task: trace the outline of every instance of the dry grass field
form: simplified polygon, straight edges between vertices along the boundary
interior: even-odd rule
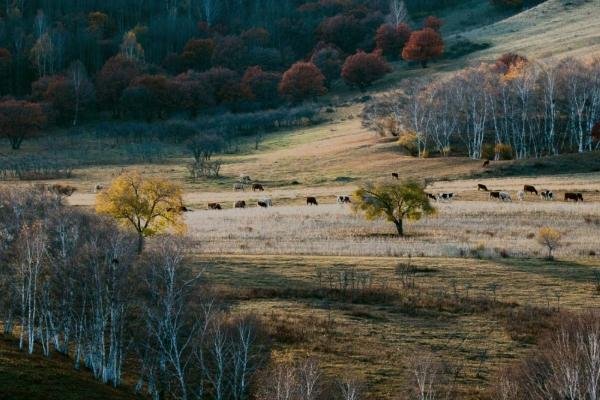
[[[529,58],[539,60],[572,56],[577,57],[597,54],[600,50],[600,0],[549,0],[533,8],[501,21],[472,30],[461,35],[476,42],[486,42],[492,44],[491,48],[469,55],[469,60],[493,60],[498,56],[507,52],[517,52],[525,55]]]

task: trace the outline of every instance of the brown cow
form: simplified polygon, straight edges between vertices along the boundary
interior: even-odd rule
[[[239,200],[241,201],[236,201],[234,204],[234,208],[246,208],[246,202],[243,200]]]
[[[265,201],[258,201],[257,204],[259,207],[264,208],[268,208],[269,206],[267,202]]]
[[[498,191],[492,191],[488,193],[490,194],[489,195],[490,199],[500,199],[500,192]]]
[[[489,166],[490,164],[490,160],[485,160],[482,165],[483,168],[485,168]]]
[[[566,192],[564,195],[564,200],[566,201],[570,201],[572,200],[576,202],[581,201],[583,202],[583,197],[582,193],[577,192]]]
[[[307,205],[313,205],[317,206],[318,204],[317,199],[314,197],[310,196],[306,198],[306,201]]]
[[[220,204],[218,203],[209,203],[208,206],[209,209],[216,210],[221,210],[222,208]]]
[[[58,195],[62,196],[66,196],[68,197],[72,195],[76,190],[76,188],[72,186],[68,185],[54,184],[48,189],[52,192]]]
[[[523,191],[524,189],[525,194],[530,193],[534,193],[537,197],[538,193],[538,192],[536,188],[532,185],[524,185]]]
[[[255,191],[264,191],[264,188],[261,184],[255,183],[252,186],[252,190]]]
[[[482,184],[478,184],[478,189],[477,189],[478,191],[482,190],[487,192],[489,191],[486,185]]]
[[[394,173],[391,174],[393,178],[398,179],[399,179],[399,174],[394,172]]]

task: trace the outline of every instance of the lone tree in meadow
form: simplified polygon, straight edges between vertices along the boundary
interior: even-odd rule
[[[444,50],[444,44],[441,35],[431,28],[424,28],[424,29],[412,32],[410,37],[402,52],[402,57],[408,61],[415,61],[420,62],[423,68],[426,68],[429,61],[442,55]]]
[[[353,206],[356,211],[363,211],[367,219],[371,220],[379,218],[385,218],[386,220],[395,224],[399,236],[404,236],[403,225],[403,219],[418,220],[424,216],[434,214],[436,210],[430,203],[429,199],[424,190],[424,186],[414,181],[406,181],[399,183],[369,183],[357,190],[354,195],[356,199]]]
[[[363,91],[374,82],[391,72],[391,68],[382,56],[380,51],[369,53],[360,51],[355,54],[347,58],[342,69],[342,77],[349,86],[356,86]]]
[[[186,230],[182,215],[182,189],[179,185],[171,183],[167,180],[158,178],[144,178],[139,172],[126,172],[117,177],[107,189],[98,195],[96,203],[96,211],[113,217],[126,227],[132,227],[138,233],[138,252],[142,253],[145,238],[165,231],[170,228],[177,233],[182,233]]]
[[[47,118],[42,108],[39,104],[20,100],[9,99],[0,102],[0,136],[6,137],[9,141],[13,150],[18,150],[24,139],[33,136],[38,133],[47,122]]]
[[[279,85],[279,91],[282,96],[296,102],[322,95],[326,92],[325,83],[325,77],[317,67],[312,62],[298,62],[293,65],[285,72]]]
[[[546,247],[548,251],[548,259],[553,259],[553,252],[556,248],[560,246],[561,233],[555,229],[548,227],[543,227],[539,230],[537,240],[539,244]]]

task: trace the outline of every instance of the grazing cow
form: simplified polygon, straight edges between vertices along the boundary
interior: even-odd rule
[[[337,203],[342,204],[347,204],[351,203],[351,201],[350,196],[346,195],[338,195],[337,198]]]
[[[426,193],[427,197],[430,199],[437,201],[439,199],[436,196],[430,193]]]
[[[512,200],[510,194],[507,192],[501,191],[503,192],[499,192],[499,198],[501,201],[505,201],[512,202]]]
[[[243,200],[239,200],[241,201],[236,201],[234,204],[234,208],[246,208],[246,202]]]
[[[576,202],[582,201],[583,203],[583,197],[582,193],[578,192],[566,192],[564,195],[564,200],[566,201],[570,201],[572,200]]]
[[[252,191],[264,191],[264,187],[261,184],[255,183],[252,186]]]
[[[68,197],[72,195],[76,190],[76,188],[72,186],[68,185],[54,184],[48,189],[52,192],[58,195],[62,196],[66,196]]]
[[[209,203],[208,206],[209,209],[216,210],[221,210],[222,208],[220,204],[218,203]]]
[[[554,200],[554,195],[552,191],[545,189],[540,192],[540,197],[544,200],[548,201],[550,200]]]
[[[519,201],[524,201],[525,197],[525,192],[523,190],[519,190],[517,193],[517,194]]]
[[[249,175],[241,174],[239,177],[239,182],[244,183],[248,183],[252,181]]]
[[[485,168],[489,166],[490,164],[490,160],[485,160],[482,165],[483,168]]]
[[[452,192],[448,193],[441,193],[437,195],[438,200],[446,201],[450,201],[453,200],[454,196],[454,193]]]
[[[491,200],[498,199],[500,199],[500,192],[498,191],[492,191],[488,193]]]
[[[318,204],[317,199],[314,197],[310,196],[306,198],[306,202],[308,206],[313,205],[317,206]]]
[[[529,193],[535,193],[533,194],[538,195],[538,192],[534,186],[530,185],[524,185],[524,187],[523,189],[526,194]]]
[[[476,190],[480,191],[484,191],[488,192],[489,191],[486,185],[482,184],[478,184],[478,189]]]
[[[272,207],[272,200],[269,198],[264,198],[260,200],[259,200],[257,204],[261,207],[265,208],[270,207]]]
[[[394,172],[394,173],[391,174],[393,178],[398,179],[399,179],[399,174]]]
[[[240,191],[238,190],[244,191],[244,184],[238,182],[233,185],[233,190],[236,191]]]
[[[96,193],[101,191],[104,190],[104,186],[101,184],[96,184],[94,187],[94,188],[93,192]]]

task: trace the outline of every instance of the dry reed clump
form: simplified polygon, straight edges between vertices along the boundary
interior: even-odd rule
[[[555,250],[554,256],[567,258],[590,257],[600,248],[600,225],[586,222],[590,215],[600,215],[600,203],[577,204],[560,202],[544,202],[502,203],[487,201],[456,201],[452,203],[438,203],[438,216],[407,224],[407,238],[398,238],[394,233],[393,225],[383,220],[367,221],[352,212],[350,208],[338,205],[322,205],[317,207],[295,206],[276,207],[267,209],[232,209],[220,211],[198,211],[187,214],[186,218],[191,238],[195,240],[201,252],[209,254],[244,254],[356,256],[401,256],[466,257],[486,258],[495,257],[542,257],[544,252],[535,239],[535,234],[543,225],[560,230],[564,235],[561,247]]]

